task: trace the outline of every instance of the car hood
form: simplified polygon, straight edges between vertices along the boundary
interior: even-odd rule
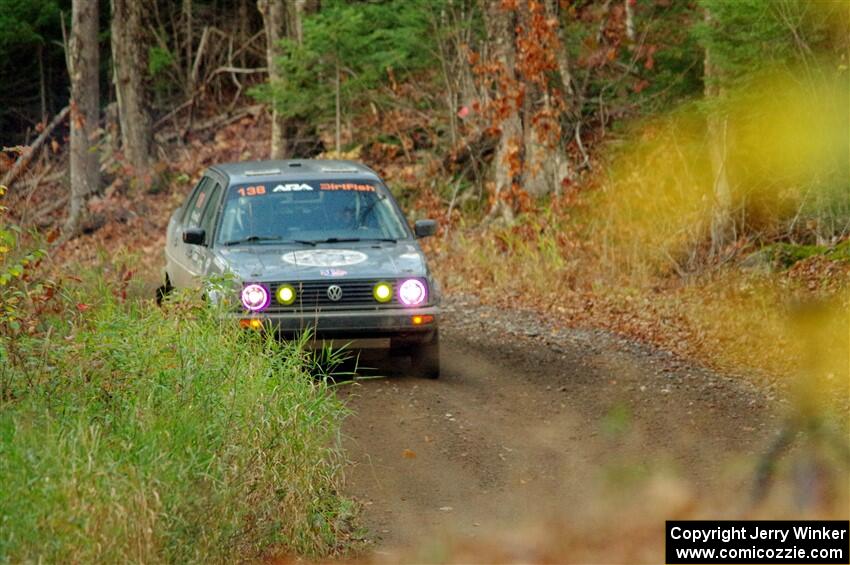
[[[217,249],[216,260],[222,262],[222,267],[234,273],[243,281],[291,281],[324,280],[329,278],[376,279],[428,275],[424,256],[418,245],[412,242],[401,241],[397,243],[356,242],[352,243],[320,244],[315,247],[300,245],[245,245]]]

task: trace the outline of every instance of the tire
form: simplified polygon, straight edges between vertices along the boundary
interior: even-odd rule
[[[433,338],[428,342],[416,346],[411,350],[410,355],[413,374],[418,377],[430,379],[438,379],[440,375],[439,332],[435,331]]]
[[[157,288],[155,297],[157,306],[161,306],[165,298],[173,289],[167,274],[165,278],[164,284]]]

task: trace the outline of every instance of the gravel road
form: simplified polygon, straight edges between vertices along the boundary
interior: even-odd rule
[[[703,491],[728,488],[728,470],[742,465],[748,455],[760,453],[780,423],[776,416],[779,400],[743,380],[721,376],[661,352],[605,333],[554,328],[532,312],[501,310],[479,304],[471,297],[454,297],[447,303],[441,332],[443,376],[436,382],[406,377],[404,364],[388,360],[370,363],[386,378],[359,380],[340,389],[353,413],[344,426],[345,446],[353,462],[347,474],[348,494],[360,501],[375,554],[393,556],[438,538],[481,539],[485,532],[503,531],[598,504],[600,488],[630,484],[636,478],[663,468]]]

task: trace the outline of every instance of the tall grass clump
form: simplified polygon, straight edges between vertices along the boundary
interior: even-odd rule
[[[0,562],[200,562],[240,560],[281,553],[318,557],[337,553],[350,506],[336,491],[343,461],[338,445],[339,424],[345,411],[325,382],[310,375],[307,356],[299,344],[284,344],[236,329],[203,304],[185,300],[174,301],[161,310],[146,302],[125,300],[126,294],[108,288],[82,289],[60,291],[66,307],[41,324],[38,335],[19,334],[3,342],[0,379]]]

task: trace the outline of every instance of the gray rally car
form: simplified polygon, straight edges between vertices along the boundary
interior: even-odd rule
[[[437,226],[434,220],[419,220],[412,231],[393,196],[373,169],[348,161],[288,160],[221,164],[208,169],[182,206],[173,213],[168,226],[165,253],[164,283],[159,292],[159,298],[174,288],[198,287],[211,277],[229,275],[237,280],[232,309],[226,314],[244,327],[272,328],[286,338],[309,328],[318,339],[351,342],[356,347],[387,347],[412,357],[414,372],[429,378],[439,377],[439,290],[416,238],[434,235]]]

